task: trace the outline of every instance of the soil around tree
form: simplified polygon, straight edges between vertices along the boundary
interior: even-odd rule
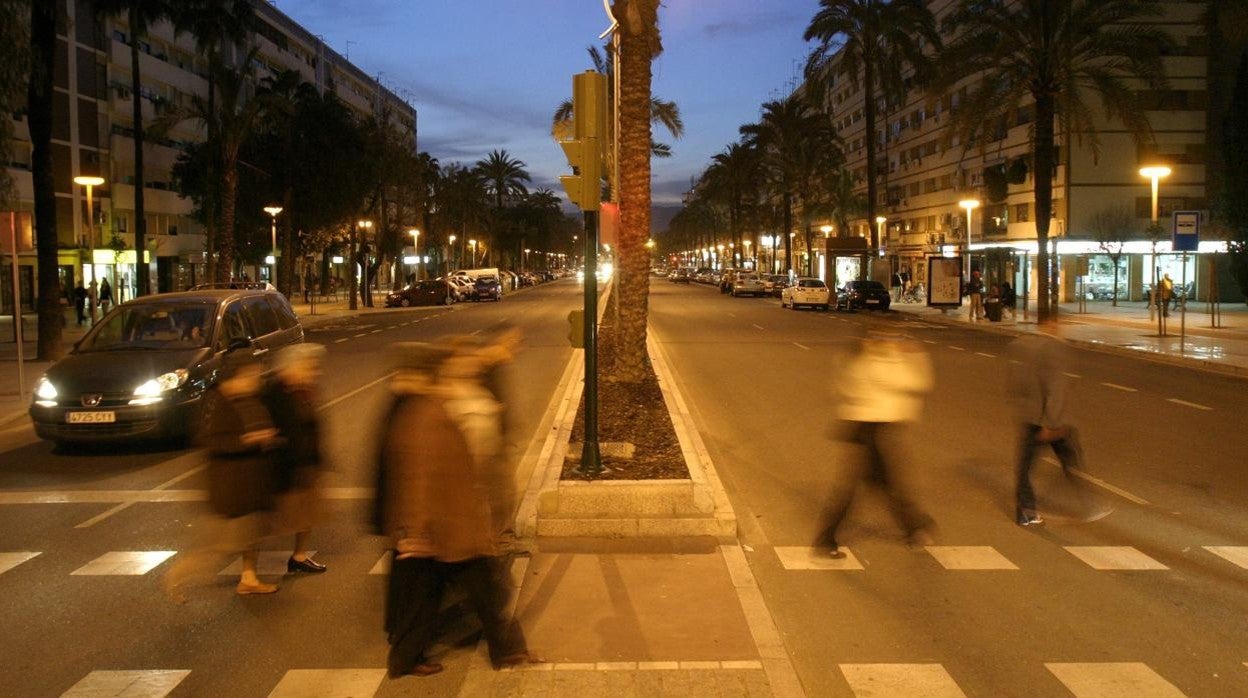
[[[639,383],[614,380],[614,325],[610,324],[615,296],[612,292],[598,335],[598,442],[625,442],[635,445],[633,459],[619,459],[604,455],[602,459],[604,470],[595,480],[643,480],[686,479],[690,477],[668,410],[652,366],[647,359],[647,377]],[[585,396],[583,392],[571,437],[574,451],[584,440],[584,422]],[[580,462],[565,461],[562,473],[563,480],[589,480],[575,471]]]

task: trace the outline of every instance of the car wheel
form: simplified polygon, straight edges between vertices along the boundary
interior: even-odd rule
[[[829,310],[829,303],[825,303],[820,306],[820,310],[825,311],[825,312]]]
[[[399,305],[402,307],[409,307],[411,304],[410,300],[406,298],[404,298],[400,300]]]
[[[451,305],[452,301],[452,298],[449,294],[443,297],[442,305]]]

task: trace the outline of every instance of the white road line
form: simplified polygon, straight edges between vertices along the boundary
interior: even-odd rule
[[[759,330],[764,330],[764,328],[763,327],[756,324],[752,324],[753,327]]]
[[[375,329],[370,332],[370,334],[374,334],[383,331],[383,329]]]
[[[319,406],[318,410],[326,410],[335,405],[360,393],[365,391],[382,382],[389,379],[394,373],[389,373],[345,394],[326,402]]]
[[[1205,411],[1213,411],[1212,407],[1207,406],[1175,398],[1167,398],[1167,401],[1177,404]]]
[[[360,332],[362,333],[355,334],[354,337],[357,338],[366,336],[369,333],[365,332]]]
[[[961,351],[965,351],[965,349],[961,347],[952,345],[949,345],[948,348],[952,350]]]
[[[1106,382],[1101,382],[1101,385],[1125,392],[1138,392],[1138,390],[1130,387],[1112,383]]]
[[[335,339],[335,343],[342,343],[347,341],[351,338],[341,338],[336,340]]]
[[[996,355],[994,354],[983,352],[975,352],[976,355],[985,357],[990,358],[996,358]]]
[[[934,345],[938,343],[937,341],[928,339],[924,339],[923,342]]]
[[[793,342],[794,345],[802,349],[807,350],[811,350],[811,348],[810,347],[797,342]]]
[[[1103,480],[1077,469],[1071,468],[1070,473],[1082,479],[1136,504],[1143,506],[1151,505],[1149,501]],[[1052,457],[1046,456],[1043,460],[1055,465],[1060,465],[1059,461]]]
[[[1083,377],[1079,374],[1074,373],[1070,372],[1064,372],[1063,376],[1064,375],[1068,377],[1078,379]]]

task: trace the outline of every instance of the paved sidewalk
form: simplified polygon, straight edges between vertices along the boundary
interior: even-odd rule
[[[1117,308],[1106,302],[1087,302],[1085,312],[1081,312],[1077,303],[1065,303],[1060,306],[1059,319],[1064,325],[1066,338],[1073,343],[1098,350],[1125,354],[1192,368],[1248,377],[1248,305],[1237,303],[1222,303],[1219,327],[1213,328],[1205,303],[1192,303],[1188,309],[1185,326],[1180,311],[1172,311],[1166,320],[1166,336],[1159,336],[1157,318],[1150,316],[1147,304],[1140,302],[1120,302]],[[970,321],[968,307],[943,311],[920,304],[894,303],[891,309],[928,321],[969,326],[986,331],[1016,334],[1035,330],[1035,310],[1033,305],[1025,319],[1021,303],[1014,318],[1006,315],[1001,322]]]

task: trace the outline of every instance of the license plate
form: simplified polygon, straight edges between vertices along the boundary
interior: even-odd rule
[[[866,304],[878,304],[880,300],[876,299],[869,299],[865,300]]]
[[[82,411],[78,412],[70,412],[66,414],[66,422],[72,424],[90,424],[111,423],[115,423],[115,412],[111,411]]]

